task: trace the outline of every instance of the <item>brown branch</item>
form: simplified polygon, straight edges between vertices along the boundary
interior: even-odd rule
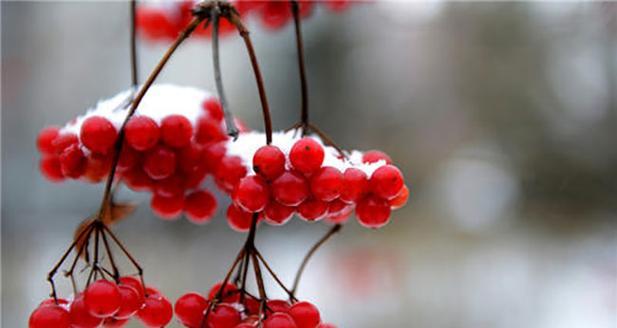
[[[299,12],[299,5],[297,0],[291,0],[290,5],[294,20],[296,45],[297,49],[299,74],[301,89],[301,124],[303,128],[302,133],[306,135],[306,128],[309,123],[308,91],[308,86],[305,67],[303,41],[301,27],[301,20]]]

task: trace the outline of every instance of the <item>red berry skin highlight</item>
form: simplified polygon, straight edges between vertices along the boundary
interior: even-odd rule
[[[296,206],[303,202],[309,195],[309,186],[306,178],[299,173],[292,171],[287,171],[273,181],[271,187],[272,195],[277,202],[287,206]]]
[[[310,175],[316,171],[321,167],[325,156],[323,148],[320,144],[310,137],[304,137],[296,142],[292,147],[289,154],[289,158],[292,166],[297,170],[306,175]]]
[[[328,202],[336,199],[340,196],[343,185],[343,176],[338,169],[331,167],[323,167],[310,177],[310,183],[311,191],[314,197],[322,201]]]
[[[114,146],[118,134],[113,124],[105,118],[100,116],[91,116],[84,121],[81,127],[80,134],[80,138],[82,142],[87,148],[93,152],[105,154],[109,152]]]
[[[136,150],[141,151],[145,151],[150,149],[158,143],[160,136],[160,130],[156,122],[152,119],[146,116],[135,116],[130,119],[125,127],[125,134],[127,143]]]

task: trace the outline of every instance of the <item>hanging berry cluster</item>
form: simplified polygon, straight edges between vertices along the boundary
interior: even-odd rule
[[[175,39],[178,34],[192,19],[192,10],[198,1],[188,0],[178,1],[146,2],[139,5],[137,12],[137,26],[142,37],[151,41],[170,41]],[[244,0],[231,1],[238,12],[245,19],[254,18],[261,22],[263,26],[271,30],[278,30],[290,23],[294,18],[289,8],[291,4],[287,1],[275,0],[260,1]],[[306,0],[298,2],[299,14],[301,18],[309,17],[317,5],[322,5],[332,12],[340,12],[348,8],[351,2],[343,0],[330,0],[320,1]],[[235,27],[227,21],[222,21],[220,27],[220,35],[229,35],[235,31]],[[194,36],[209,38],[211,34],[211,26],[196,30]]]
[[[42,156],[40,170],[51,182],[72,179],[95,183],[106,182],[99,213],[84,221],[78,228],[71,245],[47,276],[52,288],[51,298],[42,302],[30,316],[29,328],[75,328],[122,327],[134,316],[146,327],[164,327],[171,321],[174,311],[179,322],[188,328],[334,328],[331,324],[323,323],[318,308],[308,301],[300,301],[296,295],[300,278],[310,258],[322,244],[341,229],[342,225],[354,212],[360,224],[369,228],[380,228],[389,222],[392,210],[403,206],[410,195],[403,174],[382,151],[344,151],[309,120],[308,97],[300,23],[300,18],[310,10],[313,2],[236,2],[236,6],[226,1],[184,2],[167,6],[183,6],[181,28],[173,31],[177,37],[141,87],[137,82],[135,28],[138,24],[136,3],[131,1],[131,40],[132,86],[130,90],[104,101],[62,127],[47,127],[40,132],[36,143]],[[142,268],[109,227],[132,208],[114,201],[115,190],[123,184],[135,191],[145,191],[152,194],[151,207],[156,215],[165,219],[177,218],[183,213],[194,223],[208,222],[215,214],[216,202],[205,182],[209,176],[230,199],[227,215],[228,224],[236,230],[247,232],[246,240],[222,281],[211,288],[206,297],[196,292],[187,293],[176,301],[174,310],[162,293],[144,283]],[[250,12],[262,14],[269,27],[281,26],[292,17],[295,25],[302,98],[300,122],[285,131],[273,132],[266,92],[254,47],[240,16]],[[238,31],[246,46],[258,89],[264,124],[264,133],[250,131],[231,114],[222,83],[218,49],[219,36],[232,29]],[[283,283],[258,249],[255,242],[259,221],[281,226],[295,215],[306,221],[326,220],[334,225],[305,255],[290,289]],[[154,84],[156,78],[183,41],[207,27],[211,27],[214,73],[218,98],[194,88]],[[64,299],[57,296],[54,278],[73,252],[75,257],[64,275],[72,280],[73,298]],[[287,300],[268,298],[264,282],[264,269],[288,296]],[[138,278],[121,274],[114,256],[113,245],[137,270]],[[73,274],[79,261],[90,269],[82,289]],[[247,288],[250,266],[258,293],[253,293]]]

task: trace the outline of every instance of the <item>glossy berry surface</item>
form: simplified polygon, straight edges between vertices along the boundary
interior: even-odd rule
[[[312,304],[304,301],[293,304],[288,311],[289,315],[292,317],[298,328],[313,328],[317,326],[321,321],[319,310]]]
[[[71,323],[70,320],[70,316],[67,310],[62,307],[58,305],[53,304],[51,305],[44,305],[37,308],[31,315],[29,319],[29,328],[69,328]]]
[[[359,201],[356,207],[356,214],[360,224],[368,228],[379,228],[385,225],[389,221],[391,209],[386,200],[372,195],[371,195]]]
[[[53,154],[55,151],[53,145],[53,141],[59,134],[59,128],[55,126],[50,126],[45,128],[40,131],[37,137],[36,144],[39,151],[43,154],[48,154],[46,155]]]
[[[178,148],[186,146],[190,143],[193,134],[193,130],[191,122],[185,117],[181,115],[169,115],[162,120],[161,125],[161,137],[164,143],[168,146]]]
[[[258,174],[269,180],[273,180],[282,174],[285,170],[286,159],[284,154],[277,146],[267,145],[258,149],[253,156],[253,170]]]
[[[326,215],[328,208],[328,203],[314,198],[309,198],[304,201],[298,206],[297,211],[300,217],[308,221],[314,221],[322,219]]]
[[[90,314],[89,310],[86,306],[83,294],[79,294],[73,301],[70,306],[70,310],[71,324],[76,327],[85,328],[91,328],[98,327],[101,323],[103,319],[102,318],[98,318]]]
[[[152,198],[150,204],[153,211],[160,217],[164,219],[175,219],[181,214],[184,207],[184,196],[182,195],[167,197],[156,194]]]
[[[144,160],[144,171],[153,179],[158,180],[166,178],[170,176],[175,172],[176,166],[176,154],[170,149],[164,146],[157,146],[147,154]]]
[[[316,171],[320,168],[325,156],[323,148],[320,144],[310,137],[306,137],[297,141],[290,150],[289,157],[292,166],[297,170],[307,175]]]
[[[340,199],[348,203],[355,203],[367,193],[369,188],[369,181],[367,175],[362,171],[356,168],[347,168],[343,174],[343,182],[341,188],[341,192]]]
[[[286,206],[279,203],[277,201],[271,200],[265,208],[264,211],[265,218],[268,223],[275,225],[281,225],[287,222],[291,218],[295,211],[295,208],[290,206]]]
[[[115,143],[117,136],[117,131],[113,124],[106,118],[99,116],[91,116],[84,121],[81,127],[80,136],[81,141],[90,151],[101,153],[106,153],[111,150]]]
[[[127,319],[133,316],[142,307],[143,301],[139,292],[135,288],[128,285],[119,285],[118,287],[121,297],[120,307],[116,313],[114,314],[114,318],[119,319]]]
[[[146,116],[135,116],[130,119],[125,127],[126,140],[129,145],[136,150],[143,151],[147,150],[153,147],[158,143],[160,136],[160,130],[156,122],[152,119]]]
[[[207,222],[212,218],[215,213],[217,204],[215,199],[213,195],[209,192],[205,190],[199,190],[193,192],[186,197],[184,204],[184,210],[187,216],[192,222],[197,223],[203,223]]]
[[[314,197],[322,201],[331,201],[337,199],[340,195],[343,185],[343,176],[339,170],[335,168],[326,166],[321,168],[314,174],[310,177],[310,183],[311,191]]]
[[[174,310],[176,316],[185,327],[196,328],[200,327],[201,322],[204,316],[204,312],[208,306],[208,301],[202,296],[197,293],[187,293],[179,298],[175,303]]]
[[[277,202],[287,206],[297,206],[309,196],[309,186],[306,178],[297,172],[287,171],[273,181],[271,187],[272,195]]]
[[[207,321],[210,328],[233,328],[240,323],[241,319],[241,315],[235,308],[230,305],[226,304],[220,304],[215,307],[208,316]]]
[[[241,179],[235,188],[233,194],[233,199],[234,203],[246,211],[253,213],[262,211],[269,202],[270,196],[269,188],[265,180],[261,176],[251,175],[253,176],[248,176]]]
[[[142,309],[139,310],[137,315],[145,327],[157,328],[166,326],[171,320],[173,316],[173,309],[171,303],[164,297],[160,295],[149,295],[145,300]]]
[[[111,316],[119,310],[122,300],[122,296],[118,288],[115,283],[102,279],[100,279],[90,284],[84,293],[84,301],[89,313],[94,316],[99,318],[103,318]]]
[[[370,150],[363,153],[362,160],[365,163],[374,163],[379,161],[382,160],[387,164],[392,164],[392,159],[385,153],[381,151],[377,150]]]
[[[269,316],[264,322],[264,328],[296,328],[298,327],[291,316],[289,314],[278,312]]]
[[[404,183],[402,173],[393,165],[380,166],[371,176],[370,181],[370,189],[377,195],[385,199],[390,199],[396,197],[402,190]]]

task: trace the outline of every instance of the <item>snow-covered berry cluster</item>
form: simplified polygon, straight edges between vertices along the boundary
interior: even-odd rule
[[[143,2],[138,6],[136,20],[139,31],[143,38],[150,41],[169,41],[175,39],[180,31],[189,23],[192,17],[192,10],[199,1],[191,0],[169,1]],[[243,18],[254,17],[268,29],[275,30],[282,28],[293,20],[290,1],[272,0],[263,1],[241,0],[230,1]],[[351,1],[333,0],[325,1],[298,1],[299,14],[302,19],[311,15],[313,9],[318,3],[334,12],[344,11],[351,3]],[[235,30],[234,26],[224,18],[220,23],[219,32],[221,36],[227,35]],[[210,38],[212,26],[205,28],[200,28],[195,31],[194,36]]]
[[[213,195],[201,185],[208,174],[214,171],[214,165],[224,153],[223,143],[227,138],[224,126],[222,109],[217,99],[207,92],[193,88],[168,85],[154,85],[145,97],[134,115],[125,126],[125,140],[117,167],[116,173],[123,183],[134,191],[146,191],[152,193],[151,207],[160,218],[177,218],[183,211],[191,221],[198,223],[208,221],[216,211],[216,201]],[[61,181],[67,178],[83,180],[96,183],[100,182],[110,174],[118,132],[126,115],[126,103],[132,92],[126,91],[108,100],[102,101],[84,115],[77,118],[63,127],[46,127],[38,135],[37,145],[41,154],[40,169],[43,175],[51,181]]]
[[[389,156],[379,151],[341,153],[336,148],[325,145],[317,135],[302,137],[298,136],[298,131],[293,131],[273,133],[273,144],[263,146],[264,134],[256,132],[242,133],[237,141],[227,141],[227,152],[214,174],[218,184],[231,195],[233,202],[227,210],[228,223],[236,230],[249,230],[252,213],[259,213],[266,222],[275,225],[285,224],[294,214],[307,221],[315,221],[323,219],[333,223],[344,223],[354,210],[361,225],[371,228],[381,227],[389,221],[391,210],[399,208],[406,203],[409,193],[400,170],[393,165]]]
[[[174,308],[176,318],[184,327],[193,328],[205,327],[214,328],[249,328],[258,327],[261,302],[251,295],[246,294],[242,295],[241,290],[232,283],[226,283],[225,287],[221,289],[222,283],[218,283],[211,288],[206,298],[199,293],[193,292],[182,295],[176,302]],[[266,300],[264,306],[265,319],[262,317],[262,327],[267,328],[336,328],[333,324],[322,323],[319,310],[311,303],[302,301],[291,303],[284,300]],[[217,298],[218,291],[222,291],[220,301]],[[205,326],[201,323],[205,320]]]
[[[93,282],[83,292],[76,294],[72,300],[51,298],[43,301],[31,314],[29,321],[29,328],[95,328],[99,327],[112,328],[124,327],[132,317],[137,317],[145,327],[163,327],[171,321],[173,314],[172,304],[159,291],[151,287],[144,287],[138,278],[130,276],[120,277],[117,284],[111,281],[101,279]]]

